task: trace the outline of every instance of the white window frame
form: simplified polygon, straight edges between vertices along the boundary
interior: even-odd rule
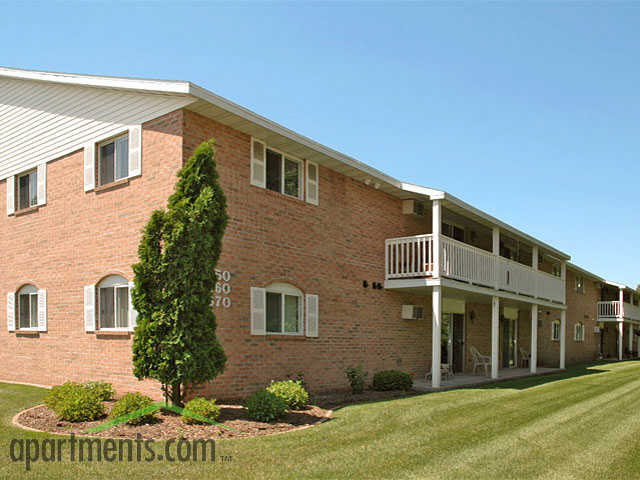
[[[102,141],[96,143],[95,147],[96,149],[96,165],[97,171],[98,187],[106,186],[124,179],[129,178],[129,131],[126,132]],[[114,180],[103,184],[101,176],[102,170],[101,166],[102,162],[101,152],[101,148],[111,143],[115,144],[114,145],[113,164]],[[127,175],[117,179],[117,141],[126,138],[127,148],[128,154],[126,158],[127,170]]]
[[[554,341],[559,341],[560,339],[560,333],[561,328],[560,321],[556,320],[553,320],[551,326],[551,340]]]
[[[38,291],[36,287],[30,284],[28,285],[24,285],[17,293],[17,317],[18,325],[16,330],[23,331],[38,331]],[[25,327],[21,327],[21,295],[29,296],[29,324],[33,325],[35,320],[35,326]],[[33,308],[33,297],[35,298],[36,311],[34,316]]]
[[[561,269],[559,265],[555,264],[553,264],[551,270],[552,268],[552,275],[557,277],[561,277]]]
[[[298,288],[286,283],[274,283],[265,288],[265,298],[268,293],[275,293],[281,295],[281,319],[280,326],[281,330],[278,332],[272,332],[267,329],[268,317],[268,302],[265,302],[265,331],[266,335],[277,335],[300,336],[304,336],[304,295]],[[286,313],[285,308],[285,296],[294,296],[298,298],[298,332],[285,332],[285,317]]]
[[[130,322],[129,313],[130,309],[129,298],[130,298],[129,291],[129,282],[124,279],[124,283],[117,283],[106,285],[101,285],[104,283],[109,283],[109,279],[116,279],[113,277],[120,277],[120,275],[110,275],[104,279],[98,284],[97,289],[98,304],[97,313],[97,331],[130,331]],[[126,324],[125,326],[107,327],[102,327],[102,313],[101,304],[102,300],[101,295],[101,290],[106,289],[114,289],[114,300],[113,298],[114,306],[114,325],[117,324],[118,302],[118,298],[117,289],[124,289],[125,287],[127,291],[127,305]]]
[[[585,283],[584,276],[578,274],[575,278],[575,290],[576,292],[581,294],[585,294]]]
[[[38,175],[37,168],[33,168],[16,176],[15,193],[15,211],[26,210],[38,205]],[[20,202],[20,179],[24,177],[28,177],[35,172],[35,181],[33,186],[29,177],[29,205],[26,207],[21,207]],[[32,193],[35,193],[35,203],[32,203]]]
[[[577,322],[574,326],[574,341],[579,342],[584,342],[585,332],[584,324],[581,322]]]
[[[305,166],[303,161],[295,156],[289,155],[282,151],[264,144],[265,148],[265,155],[264,159],[265,163],[265,189],[284,195],[290,198],[295,198],[299,200],[304,200],[304,194]],[[287,159],[298,163],[299,167],[298,173],[299,191],[297,196],[285,193],[285,163]],[[268,151],[278,154],[281,158],[280,165],[281,170],[280,175],[280,191],[273,190],[268,187]]]

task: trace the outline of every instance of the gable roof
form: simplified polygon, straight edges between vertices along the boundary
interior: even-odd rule
[[[569,255],[472,206],[444,191],[402,182],[352,157],[312,140],[189,81],[160,80],[37,71],[0,67],[0,78],[50,83],[60,85],[89,87],[152,94],[183,96],[185,107],[264,141],[273,147],[286,151],[290,154],[316,162],[331,169],[360,181],[366,182],[383,191],[402,199],[407,199],[419,197],[430,200],[440,199],[447,208],[463,210],[473,215],[478,221],[487,225],[494,225],[540,247],[550,254],[560,259],[570,259]]]

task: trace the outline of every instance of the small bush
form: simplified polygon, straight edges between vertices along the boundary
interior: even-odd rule
[[[407,373],[395,370],[389,370],[385,371],[376,372],[373,377],[373,389],[378,391],[391,390],[408,390],[412,388],[413,383],[410,375]]]
[[[128,393],[116,401],[109,415],[109,418],[113,419],[152,405],[154,402],[150,397],[136,393]],[[146,423],[149,423],[155,419],[155,412],[153,412],[130,420],[126,423],[133,425],[138,425]]]
[[[108,383],[100,381],[91,381],[83,384],[83,385],[87,390],[95,392],[103,401],[110,400],[114,396],[115,392],[111,383]]]
[[[292,409],[303,409],[309,400],[309,394],[302,385],[300,381],[287,380],[277,382],[271,381],[270,385],[266,390],[272,393],[286,402],[287,408]]]
[[[363,370],[362,364],[355,367],[351,366],[347,368],[345,372],[347,376],[349,382],[353,393],[356,394],[362,393],[364,391],[365,381],[365,377],[369,374]]]
[[[246,407],[249,417],[257,421],[270,422],[278,419],[283,415],[287,407],[286,402],[281,398],[266,390],[260,390],[250,397],[247,401]]]
[[[45,399],[46,405],[54,411],[63,420],[72,422],[91,421],[101,417],[105,412],[101,397],[95,392],[84,387],[84,386],[74,382],[66,382],[65,384],[53,387]]]
[[[220,407],[216,403],[215,399],[208,400],[201,397],[197,397],[186,403],[185,410],[212,421],[217,421],[220,415]],[[190,417],[183,414],[182,417],[183,421],[188,424],[202,424],[207,423],[194,418]]]

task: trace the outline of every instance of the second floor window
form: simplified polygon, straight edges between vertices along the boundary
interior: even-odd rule
[[[290,196],[297,198],[302,199],[302,188],[303,169],[302,162],[271,149],[266,148],[266,188]]]
[[[27,209],[38,204],[37,185],[37,171],[33,170],[18,177],[17,187],[18,205],[18,209],[21,210]]]
[[[575,289],[577,293],[583,294],[585,293],[584,284],[584,278],[581,276],[576,276],[575,283]]]
[[[442,234],[444,235],[462,242],[464,242],[465,236],[465,232],[464,228],[444,222],[442,224]]]
[[[128,146],[129,140],[127,134],[113,139],[103,142],[98,145],[98,167],[99,171],[98,180],[100,186],[108,184],[128,177],[129,173],[129,150]]]

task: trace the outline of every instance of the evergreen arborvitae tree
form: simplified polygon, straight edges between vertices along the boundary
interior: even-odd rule
[[[138,379],[151,378],[161,381],[166,399],[181,406],[186,387],[212,380],[225,369],[226,355],[216,337],[216,320],[212,308],[212,297],[216,282],[215,268],[221,251],[223,236],[227,221],[225,196],[219,184],[214,155],[213,140],[200,145],[179,173],[175,191],[169,198],[167,210],[156,210],[145,228],[138,251],[139,263],[133,266],[135,285],[132,294],[132,302],[138,313],[133,345],[134,374]]]

